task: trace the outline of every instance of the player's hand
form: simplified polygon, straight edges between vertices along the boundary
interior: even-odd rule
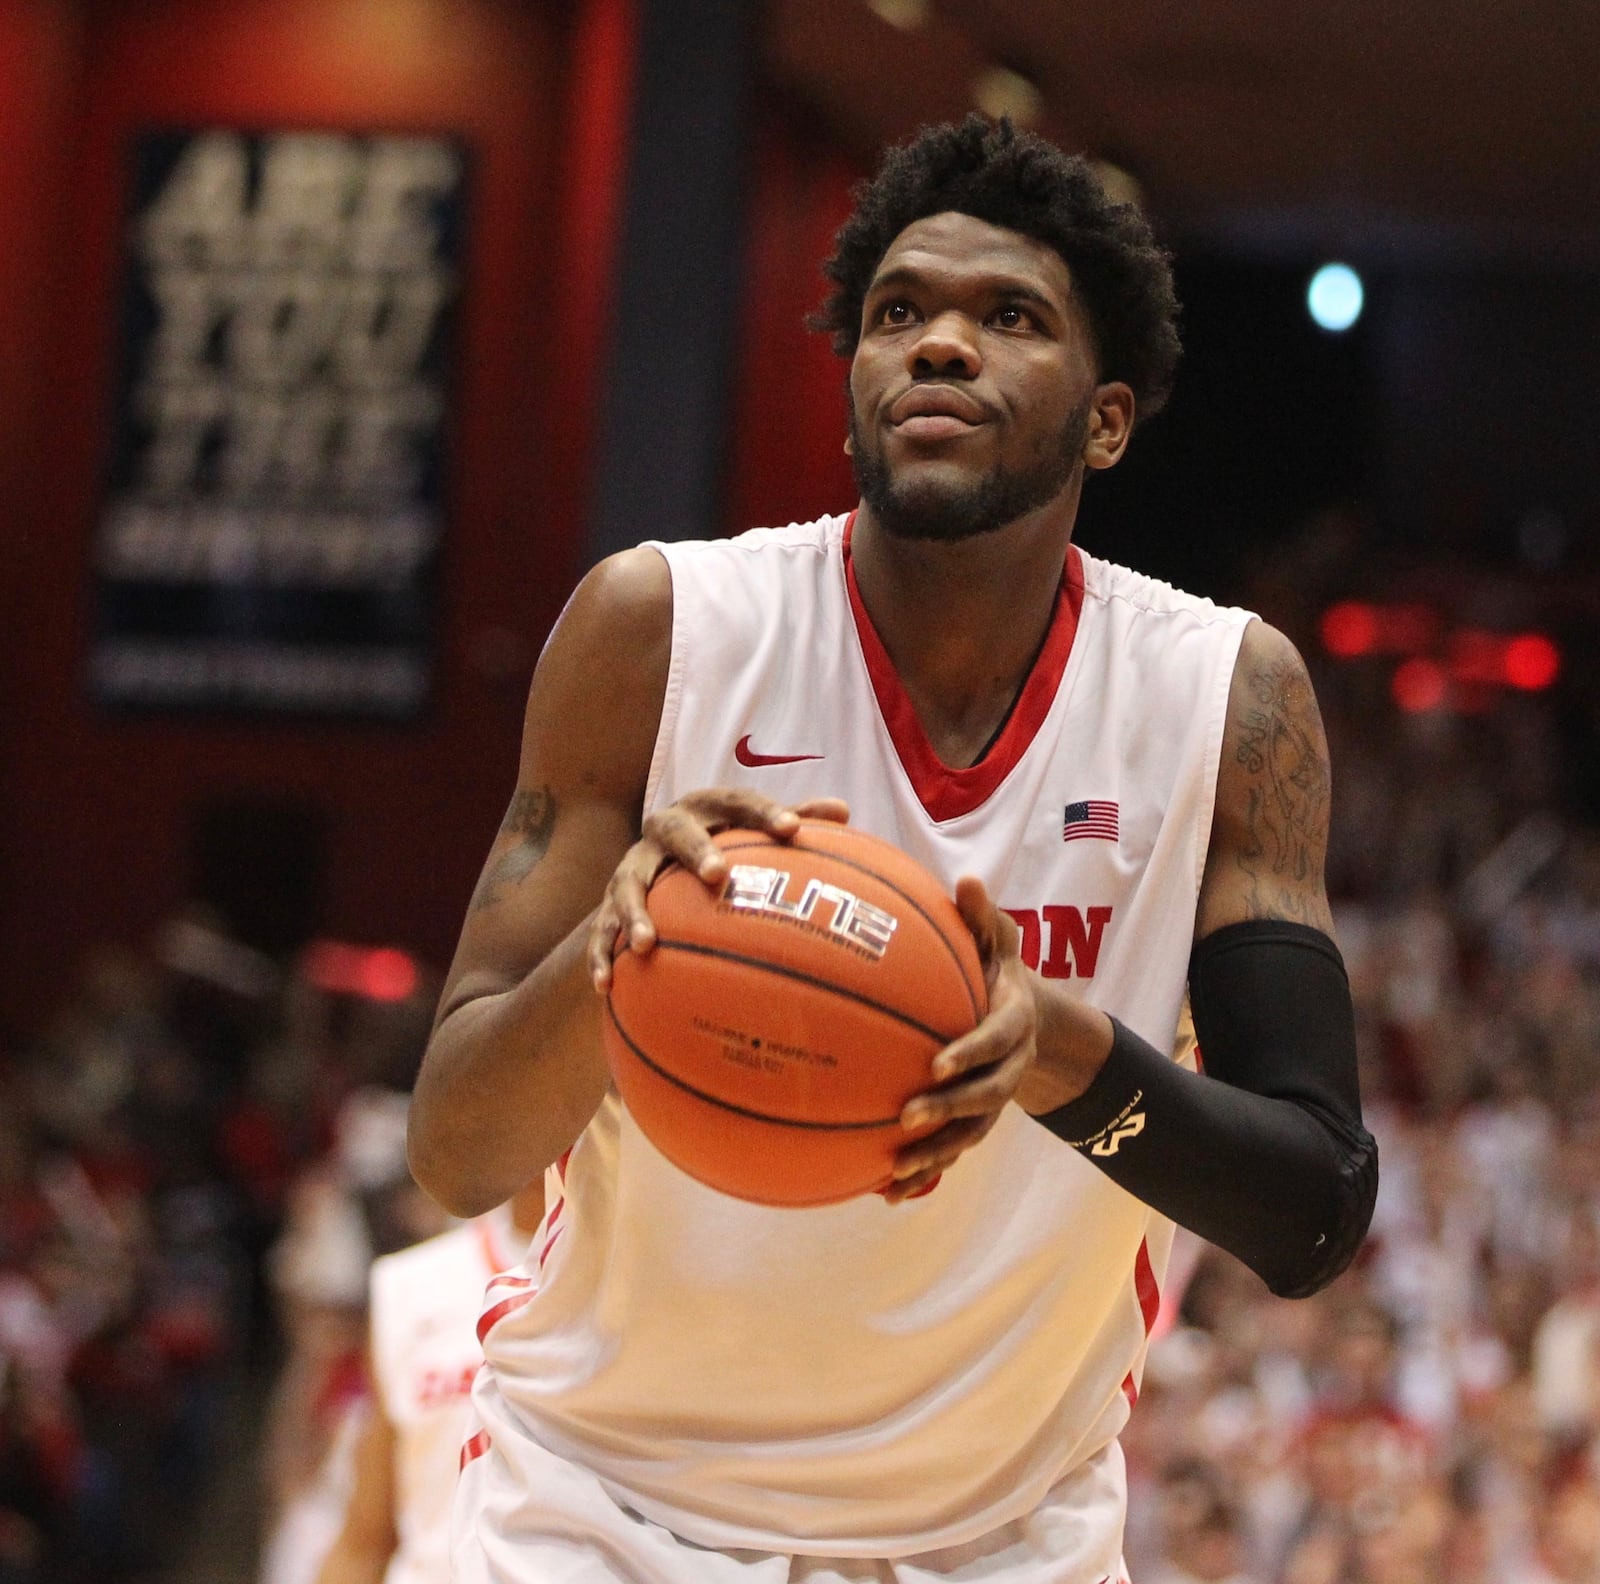
[[[663,868],[675,861],[711,887],[720,886],[728,874],[728,860],[711,839],[715,832],[732,828],[757,829],[782,842],[794,838],[803,819],[821,819],[843,823],[849,821],[849,807],[837,798],[818,798],[789,807],[751,790],[722,788],[697,791],[645,817],[639,840],[628,850],[612,876],[590,930],[586,957],[596,991],[609,989],[614,958],[625,942],[632,951],[647,954],[655,945],[656,933],[645,902],[648,888]]]
[[[946,1168],[987,1135],[1031,1068],[1035,1058],[1038,1017],[1034,978],[1020,957],[1020,932],[1014,921],[995,907],[981,881],[968,877],[957,882],[955,901],[977,945],[988,989],[989,1011],[976,1027],[939,1053],[932,1064],[937,1086],[911,1099],[900,1114],[903,1128],[921,1135],[897,1152],[893,1183],[881,1192],[892,1204],[931,1191]]]

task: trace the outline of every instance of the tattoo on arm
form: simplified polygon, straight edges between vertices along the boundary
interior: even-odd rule
[[[514,841],[486,867],[472,898],[471,909],[476,911],[495,905],[537,866],[548,851],[559,807],[548,785],[534,790],[520,789],[514,794],[500,828],[500,835],[513,837]]]
[[[1250,701],[1237,718],[1239,733],[1234,755],[1245,790],[1239,846],[1234,859],[1249,883],[1246,907],[1251,918],[1284,918],[1327,930],[1331,923],[1321,885],[1330,818],[1330,782],[1325,741],[1310,683],[1298,661],[1281,658],[1266,662],[1247,678]]]

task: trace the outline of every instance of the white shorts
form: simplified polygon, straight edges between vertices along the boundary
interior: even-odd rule
[[[452,1522],[452,1584],[869,1584],[1110,1584],[1128,1584],[1119,1554],[1120,1524],[1107,1556],[1103,1524],[1084,1522],[1085,1495],[1102,1511],[1105,1498],[1120,1499],[1123,1482],[1121,1450],[1115,1443],[1063,1480],[1031,1513],[965,1544],[890,1560],[788,1555],[748,1550],[711,1550],[684,1539],[614,1499],[598,1477],[582,1466],[558,1457],[530,1437],[497,1424],[492,1441],[474,1421],[455,1498]]]

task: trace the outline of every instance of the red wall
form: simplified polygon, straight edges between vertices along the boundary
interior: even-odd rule
[[[102,938],[136,941],[186,894],[190,813],[204,798],[241,791],[312,798],[331,814],[324,928],[357,939],[404,941],[442,959],[512,783],[523,696],[534,652],[573,580],[588,433],[584,413],[559,399],[564,378],[601,360],[604,314],[569,315],[573,279],[558,269],[563,231],[582,237],[586,279],[606,279],[631,12],[628,0],[569,6],[525,0],[122,0],[0,0],[0,322],[3,537],[11,569],[0,650],[5,725],[0,747],[0,1020],[28,1028],[51,1006],[82,947]],[[460,322],[437,703],[419,728],[107,719],[85,700],[87,554],[104,454],[127,139],[140,127],[192,124],[454,132],[472,145],[467,274]],[[563,162],[562,120],[596,132],[575,177]],[[561,450],[546,443],[553,413],[563,425]]]
[[[401,942],[442,961],[512,782],[523,698],[535,651],[579,572],[608,333],[631,89],[634,0],[81,0],[0,0],[0,260],[0,541],[10,561],[0,611],[0,1024],[32,1029],[61,996],[82,950],[104,939],[138,942],[187,895],[192,814],[212,796],[241,793],[303,797],[331,820],[323,929],[352,939]],[[104,461],[128,138],[139,128],[188,124],[453,132],[474,147],[452,446],[450,531],[441,601],[438,700],[414,728],[107,718],[85,695],[89,546]],[[749,254],[729,440],[728,521],[731,530],[847,508],[854,496],[842,447],[844,367],[801,322],[822,293],[818,271],[858,173],[801,110],[766,95],[752,147]]]
[[[851,470],[842,449],[846,430],[845,363],[832,353],[827,338],[805,329],[804,322],[825,294],[819,265],[832,250],[832,236],[849,212],[851,186],[862,174],[802,109],[768,94],[754,140],[750,186],[745,296],[733,395],[726,516],[731,530],[805,520],[851,507],[855,499]]]

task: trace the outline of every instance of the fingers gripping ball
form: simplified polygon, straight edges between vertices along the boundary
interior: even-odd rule
[[[908,1098],[931,1087],[932,1056],[975,1025],[986,1009],[985,979],[971,935],[939,881],[895,847],[844,825],[807,821],[790,844],[750,830],[727,830],[715,838],[731,863],[728,879],[715,889],[677,866],[662,872],[648,894],[658,945],[643,957],[624,949],[616,959],[603,1027],[608,1058],[620,1095],[645,1133],[669,1160],[704,1183],[745,1200],[788,1206],[832,1204],[887,1184],[895,1152],[907,1139],[897,1117]]]

